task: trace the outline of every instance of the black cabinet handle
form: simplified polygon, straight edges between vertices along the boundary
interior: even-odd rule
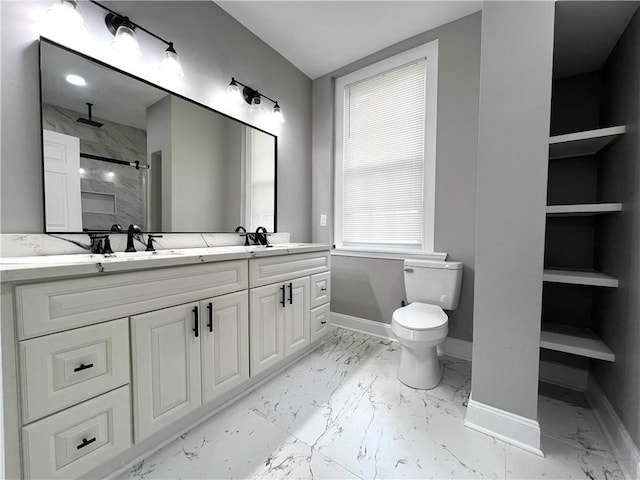
[[[321,321],[320,323],[323,325],[327,323],[326,321]]]
[[[89,439],[83,438],[81,444],[77,446],[77,450],[79,450],[87,446],[96,441],[96,437],[94,437]]]
[[[293,301],[292,284],[290,281],[289,286],[289,304],[293,304]]]
[[[284,308],[285,306],[285,285],[283,285],[279,288],[281,288],[282,297],[281,302],[281,304]]]
[[[207,306],[207,308],[209,312],[209,320],[207,324],[210,333],[214,332],[213,331],[213,306],[212,302],[209,302]]]
[[[197,306],[193,308],[194,318],[194,326],[193,330],[195,333],[195,337],[198,337],[199,335],[199,325],[198,312],[198,308]]]
[[[94,365],[93,363],[85,365],[86,364],[81,363],[80,367],[74,368],[74,372],[79,372],[93,367]]]
[[[320,291],[322,292],[326,292],[327,290],[327,288],[321,288]]]

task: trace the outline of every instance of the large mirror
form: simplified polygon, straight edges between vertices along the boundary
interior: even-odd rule
[[[85,230],[109,230],[115,223],[125,228],[130,224],[137,224],[146,232],[233,232],[238,225],[243,225],[250,231],[262,225],[270,231],[276,231],[276,171],[277,137],[250,126],[197,103],[136,78],[42,38],[40,44],[45,216],[45,232],[79,232]]]

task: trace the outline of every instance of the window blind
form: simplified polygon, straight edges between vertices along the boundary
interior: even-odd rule
[[[342,243],[347,246],[376,245],[388,247],[422,248],[424,232],[424,166],[427,62],[423,59],[412,63],[346,86],[344,92],[343,183],[343,220]]]

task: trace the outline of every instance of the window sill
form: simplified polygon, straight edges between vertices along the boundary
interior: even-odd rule
[[[400,251],[378,251],[359,249],[337,248],[331,250],[331,255],[340,256],[357,257],[377,259],[402,260],[407,258],[418,259],[444,261],[447,257],[447,253],[430,252]]]

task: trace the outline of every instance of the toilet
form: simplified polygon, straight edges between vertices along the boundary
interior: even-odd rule
[[[400,362],[398,368],[398,379],[407,386],[418,389],[430,389],[437,386],[442,376],[442,370],[437,353],[437,346],[444,341],[448,333],[448,317],[444,310],[455,310],[458,305],[462,280],[463,264],[459,262],[451,262],[405,259],[404,264],[404,277],[407,300],[410,304],[395,310],[392,316],[391,330],[402,346]]]

